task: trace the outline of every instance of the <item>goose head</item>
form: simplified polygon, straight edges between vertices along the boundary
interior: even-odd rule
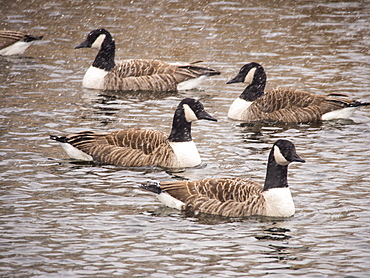
[[[264,192],[272,188],[288,188],[287,174],[288,166],[291,162],[299,162],[303,163],[306,161],[300,157],[297,153],[294,145],[291,141],[283,139],[278,139],[274,144],[270,152],[267,168],[266,176],[264,186]]]
[[[75,47],[75,49],[84,48],[88,48],[101,49],[104,42],[114,42],[114,41],[110,33],[106,30],[101,28],[102,29],[97,29],[90,32],[87,37],[86,40],[81,43]]]
[[[198,100],[196,100],[192,98],[184,98],[180,103],[178,107],[179,110],[184,113],[185,119],[188,122],[190,122],[202,119],[207,120],[213,121],[217,121],[217,119],[212,116],[207,112],[206,112],[202,103]]]
[[[168,139],[172,142],[183,142],[192,141],[191,132],[191,122],[202,119],[212,121],[217,121],[217,119],[212,116],[207,112],[206,112],[202,103],[198,100],[191,98],[184,98],[179,104],[174,114],[171,133]]]
[[[238,83],[244,83],[248,84],[248,85],[241,95],[240,98],[241,98],[247,101],[253,101],[255,100],[264,94],[264,90],[266,83],[266,76],[265,72],[263,68],[260,64],[253,62],[246,64],[242,67],[237,75],[233,78],[227,82],[227,84]]]
[[[306,161],[300,157],[296,152],[295,146],[294,145],[291,141],[283,139],[279,139],[274,143],[273,148],[272,150],[274,159],[277,164],[284,166],[288,165],[292,162],[299,162],[303,163]]]
[[[237,75],[233,79],[229,80],[226,84],[239,83],[244,83],[251,84],[257,82],[258,82],[264,79],[266,82],[266,76],[265,72],[263,68],[260,64],[253,62],[246,64],[242,67]]]

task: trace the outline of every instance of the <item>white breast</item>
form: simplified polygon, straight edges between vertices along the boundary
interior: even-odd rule
[[[263,192],[264,197],[266,201],[266,216],[277,217],[288,217],[294,215],[295,209],[294,203],[291,194],[290,190],[287,186],[286,188],[273,188]]]
[[[245,112],[252,103],[252,102],[247,101],[239,97],[237,98],[236,98],[230,107],[228,113],[228,117],[232,119],[238,120],[242,120],[243,118],[243,113],[245,113]]]
[[[83,79],[83,87],[87,88],[96,89],[104,89],[104,78],[108,72],[102,69],[100,69],[96,67],[91,66],[86,72]]]
[[[173,167],[181,168],[184,167],[194,167],[200,164],[201,163],[201,159],[198,151],[193,140],[188,142],[170,142],[170,144],[174,152],[177,159],[177,161]]]
[[[16,43],[5,48],[0,50],[0,55],[19,55],[24,53],[26,49],[30,46],[32,42],[28,42],[18,41]]]

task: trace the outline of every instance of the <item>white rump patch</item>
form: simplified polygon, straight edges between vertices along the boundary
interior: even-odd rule
[[[189,106],[188,104],[184,104],[183,106],[186,120],[188,122],[190,122],[198,120],[198,119],[194,112]]]
[[[157,196],[161,203],[169,207],[174,208],[179,210],[183,210],[185,204],[181,201],[173,197],[169,194],[168,193],[164,191],[157,195]]]
[[[246,76],[244,82],[248,84],[251,84],[253,80],[256,69],[256,67],[255,67],[251,69]]]
[[[228,113],[228,117],[235,120],[243,120],[243,115],[252,103],[253,102],[247,101],[239,97],[238,98],[234,100],[234,101],[230,107]]]
[[[274,148],[274,157],[276,162],[280,165],[284,165],[284,166],[289,164],[290,163],[282,154],[278,146],[275,145]]]
[[[204,75],[197,78],[195,78],[182,82],[177,85],[177,90],[181,91],[184,90],[190,90],[195,88],[199,86],[200,83],[204,81],[204,80],[208,77]]]
[[[100,34],[102,35],[99,35],[92,45],[91,48],[96,49],[100,49],[102,44],[106,37],[106,35],[104,34]]]
[[[27,42],[19,41],[5,48],[0,50],[0,55],[8,56],[13,55],[19,55],[23,54],[28,47],[33,43],[31,42]]]
[[[104,89],[104,78],[109,72],[102,69],[100,69],[96,67],[90,66],[90,67],[86,72],[83,79],[83,87],[87,88],[96,89]]]
[[[295,214],[295,208],[289,187],[284,188],[272,188],[268,190],[263,192],[264,197],[266,201],[266,216],[277,217],[289,217]]]
[[[190,141],[188,142],[170,142],[170,146],[171,146],[174,152],[177,159],[177,162],[171,167],[178,168],[189,167],[193,167],[197,166],[201,163],[201,159],[198,151],[194,142],[195,141]]]
[[[89,161],[93,161],[93,158],[89,155],[76,148],[71,145],[67,143],[59,143],[61,146],[70,157],[77,160]]]
[[[348,118],[356,111],[357,107],[348,107],[346,108],[345,108],[329,112],[322,115],[322,120],[326,120],[341,119],[346,119]]]

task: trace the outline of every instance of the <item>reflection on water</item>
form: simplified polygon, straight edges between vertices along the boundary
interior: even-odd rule
[[[370,115],[368,108],[357,111],[351,119],[315,124],[245,124],[227,119],[226,114],[231,103],[242,91],[244,86],[230,86],[225,84],[246,62],[257,61],[265,67],[268,78],[267,87],[291,87],[316,93],[343,93],[360,100],[370,100],[370,68],[368,64],[370,5],[363,1],[341,2],[326,1],[318,3],[303,1],[207,1],[203,3],[192,1],[76,1],[72,2],[22,1],[2,2],[1,28],[25,30],[44,35],[44,39],[27,49],[24,57],[0,57],[0,167],[0,231],[0,277],[78,277],[82,276],[167,277],[259,277],[263,276],[298,277],[367,277],[369,270],[369,231],[370,215],[368,207]],[[219,177],[247,177],[263,183],[269,150],[278,137],[294,141],[298,152],[307,162],[303,165],[290,165],[289,180],[297,214],[288,220],[257,217],[231,219],[215,216],[186,213],[163,207],[153,195],[138,188],[138,184],[151,180],[192,179]],[[174,111],[179,101],[185,97],[200,97],[206,109],[219,120],[217,124],[205,122],[193,123],[192,134],[203,161],[201,167],[175,172],[157,168],[130,168],[76,162],[69,159],[58,144],[48,139],[50,134],[65,134],[85,130],[108,131],[130,127],[153,128],[169,132]],[[170,62],[205,60],[206,65],[221,71],[222,75],[210,78],[197,90],[174,93],[151,93],[103,92],[81,88],[82,77],[96,55],[96,50],[77,51],[73,49],[91,30],[104,26],[114,35],[117,47],[117,58],[155,58]]]

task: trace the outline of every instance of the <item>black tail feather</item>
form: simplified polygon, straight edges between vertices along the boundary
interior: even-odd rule
[[[147,190],[156,194],[158,194],[162,193],[162,189],[160,187],[160,183],[155,181],[151,181],[149,182],[148,182],[144,184],[139,185],[140,188]]]
[[[349,106],[352,107],[357,107],[366,106],[370,106],[370,103],[368,102],[353,101]]]
[[[54,135],[50,135],[50,139],[63,143],[67,143],[67,138],[64,136],[59,137]]]
[[[196,63],[192,63],[191,65],[181,66],[178,67],[180,68],[184,68],[194,72],[195,74],[201,76],[201,75],[210,76],[219,75],[222,73],[211,68],[201,66],[197,66],[193,65]]]
[[[23,39],[24,42],[31,42],[36,40],[40,40],[44,37],[42,36],[26,35],[25,36]]]

